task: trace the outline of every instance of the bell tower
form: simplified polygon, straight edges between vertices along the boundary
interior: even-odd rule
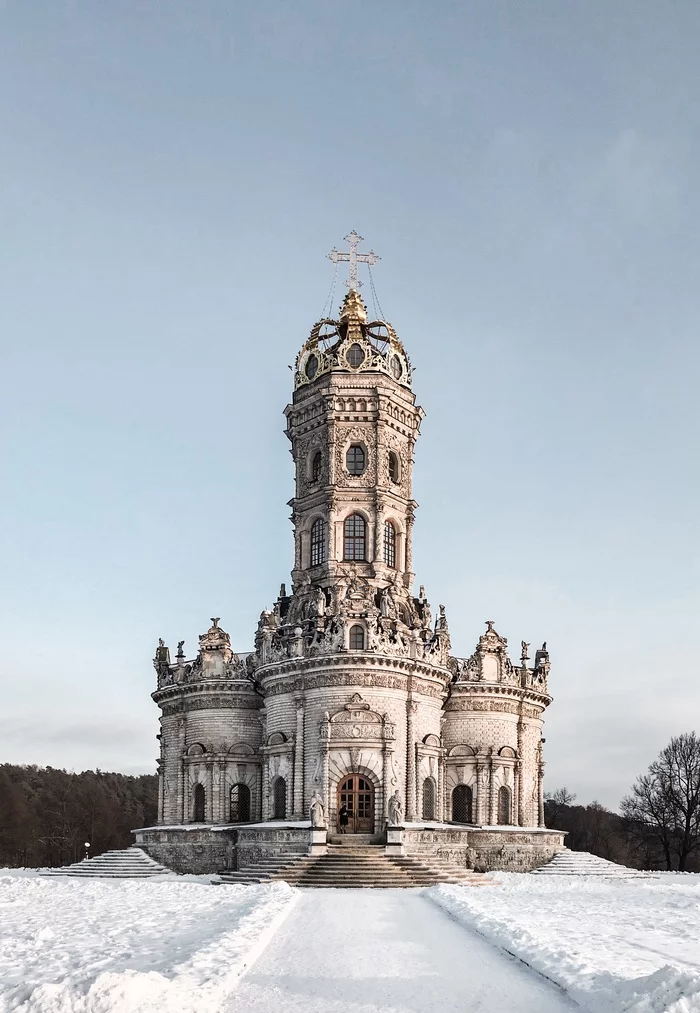
[[[296,359],[293,402],[284,409],[296,475],[295,497],[290,501],[295,539],[294,581],[327,586],[348,569],[378,585],[392,584],[406,591],[412,582],[412,528],[417,504],[412,497],[412,470],[414,450],[424,412],[416,403],[411,387],[411,363],[392,326],[384,320],[370,321],[351,269],[350,286],[337,320],[323,319],[316,324]]]

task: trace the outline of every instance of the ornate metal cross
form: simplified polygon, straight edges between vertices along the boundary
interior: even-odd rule
[[[334,248],[327,256],[334,263],[349,262],[349,276],[346,284],[349,289],[358,291],[362,284],[358,277],[357,267],[358,263],[366,263],[370,265],[377,263],[380,257],[371,250],[367,253],[357,253],[358,244],[364,239],[354,229],[344,240],[350,244],[350,251],[346,253],[340,252]]]

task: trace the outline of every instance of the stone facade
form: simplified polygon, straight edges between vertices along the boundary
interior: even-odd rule
[[[460,862],[506,867],[512,856],[530,848],[530,858],[512,859],[525,867],[556,844],[550,835],[507,833],[505,827],[543,829],[542,714],[548,703],[549,654],[544,644],[529,666],[528,645],[523,641],[518,665],[509,660],[506,641],[489,621],[470,658],[453,657],[445,606],[433,611],[422,585],[413,593],[412,544],[416,506],[412,489],[412,465],[423,412],[414,399],[411,363],[393,328],[384,321],[369,322],[360,294],[351,287],[337,319],[318,322],[296,359],[293,402],[284,410],[297,480],[291,505],[295,552],[290,591],[283,584],[273,605],[261,613],[252,653],[235,654],[217,618],[200,638],[198,656],[188,661],[180,642],[174,662],[161,640],[154,661],[158,683],[153,697],[160,709],[159,830],[139,831],[141,844],[165,862],[175,834],[185,834],[177,867],[185,869],[188,846],[196,867],[193,848],[206,846],[182,826],[193,825],[212,838],[209,864],[231,867],[257,854],[248,837],[258,835],[260,854],[270,853],[269,829],[254,823],[307,820],[312,794],[321,795],[331,831],[336,828],[339,804],[351,805],[351,830],[381,836],[386,830],[389,798],[398,791],[404,817],[406,850],[424,850],[425,835],[457,834]]]

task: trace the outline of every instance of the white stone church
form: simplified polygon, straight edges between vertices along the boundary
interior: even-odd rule
[[[542,717],[548,703],[549,656],[545,644],[530,657],[525,641],[515,664],[508,656],[506,640],[489,620],[470,658],[453,657],[445,605],[432,608],[422,584],[415,593],[412,553],[416,506],[411,473],[424,410],[416,403],[410,358],[389,322],[369,319],[359,291],[356,262],[377,257],[356,252],[360,237],[352,233],[350,252],[331,259],[350,261],[349,289],[336,319],[316,322],[296,359],[292,402],[284,409],[296,476],[292,507],[294,562],[290,591],[284,583],[275,602],[260,615],[253,651],[235,653],[217,617],[200,639],[197,658],[187,659],[180,643],[174,662],[162,640],[156,654],[157,690],[152,695],[161,710],[158,826],[137,831],[137,844],[178,871],[218,871],[298,847],[309,835],[309,807],[314,793],[322,798],[329,835],[337,833],[340,806],[348,810],[348,832],[378,843],[386,840],[390,796],[400,801],[400,844],[405,853],[435,852],[472,868],[531,868],[548,860],[562,845],[561,834],[544,830]]]

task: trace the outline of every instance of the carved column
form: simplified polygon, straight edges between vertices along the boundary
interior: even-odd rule
[[[213,760],[211,764],[210,772],[211,792],[211,822],[216,823],[220,822],[221,805],[221,783],[219,765],[219,761]]]
[[[437,799],[437,808],[436,817],[439,822],[444,822],[445,818],[445,778],[444,755],[442,749],[438,755],[438,776]]]
[[[215,798],[214,797],[214,763],[213,761],[206,765],[207,792],[205,816],[208,809],[208,817],[210,822],[215,822],[214,807]]]
[[[269,760],[269,755],[263,746],[262,779],[262,783],[261,798],[262,802],[261,809],[261,816],[263,820],[268,820],[271,818],[270,807],[270,783]]]
[[[521,710],[517,727],[517,745],[518,757],[516,777],[518,806],[517,811],[517,825],[522,826],[526,825],[525,820],[525,815],[523,791],[523,733],[524,729],[521,703]]]
[[[296,697],[296,730],[294,756],[294,768],[293,817],[297,819],[303,819],[305,815],[304,794],[304,703],[302,697]]]
[[[219,760],[219,818],[222,823],[227,823],[230,819],[230,806],[228,805],[227,790],[227,775],[226,777],[227,766],[225,760]]]
[[[544,761],[540,761],[538,768],[538,823],[539,827],[545,827],[544,794]]]
[[[416,753],[414,737],[414,721],[417,708],[416,702],[409,700],[407,704],[407,763],[406,786],[406,821],[414,821],[416,817]]]
[[[189,813],[185,798],[185,794],[187,790],[185,760],[181,757],[178,763],[177,792],[177,798],[178,814],[176,818],[179,823],[189,822]]]
[[[489,755],[488,766],[489,785],[488,792],[488,821],[490,825],[495,825],[498,821],[495,810],[495,791],[494,768],[492,751]]]
[[[162,825],[164,820],[164,766],[162,758],[157,761],[158,765],[158,825]]]
[[[330,797],[329,768],[330,724],[327,712],[319,728],[321,751],[322,768],[321,773],[321,791],[326,810],[328,827],[330,831],[336,825],[331,822],[331,814],[335,807]]]
[[[409,509],[406,515],[406,531],[405,538],[404,561],[404,569],[406,574],[412,574],[412,527],[415,519],[412,510]]]
[[[477,797],[476,801],[477,819],[477,823],[481,825],[488,824],[489,820],[488,808],[489,804],[488,783],[489,785],[489,773],[487,765],[482,757],[481,762],[477,763]]]

